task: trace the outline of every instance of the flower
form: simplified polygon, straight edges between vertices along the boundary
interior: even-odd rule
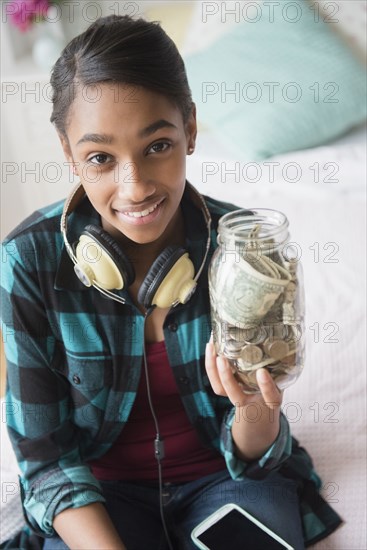
[[[23,32],[29,30],[33,23],[41,21],[46,18],[49,7],[53,2],[49,0],[12,0],[7,7],[7,12],[10,18],[10,22],[17,27]]]

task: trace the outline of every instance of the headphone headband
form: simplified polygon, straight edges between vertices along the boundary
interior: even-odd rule
[[[67,251],[74,264],[78,263],[73,250],[73,249],[68,240],[67,235],[67,216],[73,212],[81,200],[85,195],[85,191],[81,183],[78,183],[73,189],[65,201],[61,218],[60,224],[60,228]]]

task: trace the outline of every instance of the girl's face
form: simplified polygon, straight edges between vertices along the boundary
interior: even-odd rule
[[[116,238],[122,240],[126,237],[135,243],[144,244],[154,242],[172,232],[180,215],[179,205],[183,194],[186,177],[186,155],[195,144],[196,130],[195,110],[190,116],[188,123],[184,124],[181,111],[164,96],[140,87],[109,83],[101,83],[80,89],[70,109],[66,131],[68,140],[61,138],[66,158],[76,166],[76,172],[92,204],[101,217],[103,227]]]

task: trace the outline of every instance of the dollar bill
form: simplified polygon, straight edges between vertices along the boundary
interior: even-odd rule
[[[289,283],[290,275],[285,269],[278,270],[279,278],[270,277],[257,270],[243,258],[239,258],[237,262],[222,262],[219,266],[214,280],[216,284],[210,285],[210,294],[212,303],[220,319],[241,328],[248,328],[258,323],[262,320]]]

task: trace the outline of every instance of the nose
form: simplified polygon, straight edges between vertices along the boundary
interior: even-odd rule
[[[120,165],[119,168],[117,178],[118,190],[118,194],[126,200],[127,199],[133,203],[140,203],[142,202],[151,196],[156,192],[156,186],[143,169],[143,168],[133,161],[127,161]]]

